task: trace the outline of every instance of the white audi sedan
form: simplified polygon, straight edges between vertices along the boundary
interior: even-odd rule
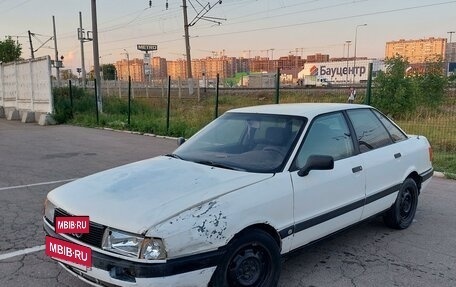
[[[370,106],[345,104],[320,104],[286,104],[257,106],[232,110],[215,120],[177,148],[173,153],[119,167],[92,175],[57,188],[48,194],[45,206],[44,225],[47,236],[90,249],[91,262],[89,266],[54,257],[64,268],[81,279],[95,286],[277,286],[281,268],[281,257],[291,251],[376,215],[382,215],[386,224],[392,228],[405,229],[412,223],[417,207],[419,195],[429,182],[433,173],[431,162],[432,151],[428,140],[424,136],[408,135],[382,113]],[[66,216],[84,216],[89,218],[90,233],[57,233],[55,226],[56,218]],[[58,251],[55,245],[50,250]]]

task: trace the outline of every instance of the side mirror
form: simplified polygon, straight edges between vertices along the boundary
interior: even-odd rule
[[[181,145],[186,141],[185,138],[181,137],[180,136],[177,140],[177,145],[180,146]]]
[[[306,163],[303,168],[301,168],[298,172],[299,177],[307,176],[311,170],[330,170],[334,168],[334,160],[332,156],[320,155],[310,155]]]

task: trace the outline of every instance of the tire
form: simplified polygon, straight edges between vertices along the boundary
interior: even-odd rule
[[[228,244],[227,251],[218,265],[213,275],[209,286],[214,287],[272,287],[277,286],[279,278],[281,265],[280,250],[278,244],[270,235],[263,231],[254,229],[242,233]]]
[[[397,229],[406,229],[412,224],[416,211],[418,200],[418,189],[415,181],[411,178],[407,178],[402,185],[397,197],[396,201],[386,213],[383,218],[386,225],[392,228]]]

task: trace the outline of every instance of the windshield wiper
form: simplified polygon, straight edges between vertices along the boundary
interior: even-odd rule
[[[235,167],[228,165],[222,163],[205,160],[198,160],[193,162],[197,163],[207,165],[209,166],[222,168],[232,170],[240,171],[244,171],[246,170],[241,168]]]
[[[183,160],[183,158],[182,158],[178,155],[173,153],[171,154],[167,154],[164,156],[171,157],[177,159]]]

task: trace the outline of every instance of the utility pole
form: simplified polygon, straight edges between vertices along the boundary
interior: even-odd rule
[[[298,48],[295,48],[295,63],[296,71],[298,71]]]
[[[34,52],[32,40],[31,35],[32,37],[30,30],[28,30],[28,34],[30,46],[31,54],[31,58],[34,59]]]
[[[195,25],[199,20],[203,20],[214,23],[219,25],[222,23],[218,20],[227,20],[223,18],[211,17],[205,15],[211,10],[218,4],[222,4],[222,0],[217,0],[213,3],[207,2],[206,4],[202,4],[199,0],[196,1],[201,8],[201,10],[197,11],[194,4],[190,3],[196,12],[196,15],[190,23],[188,19],[187,8],[187,0],[182,0],[182,4],[184,21],[184,33],[186,53],[186,71],[188,79],[189,87],[189,93],[193,95],[193,77],[192,72],[191,61],[189,27]],[[149,8],[153,7],[152,6],[152,0],[148,0]],[[165,6],[168,11],[168,7],[169,9],[168,0],[166,0]]]
[[[83,87],[85,90],[86,86],[86,72],[85,68],[84,49],[84,42],[92,40],[89,35],[89,31],[87,31],[87,37],[86,35],[83,28],[82,23],[82,14],[83,13],[79,12],[79,17],[80,27],[78,30],[78,39],[80,40],[81,56],[81,67],[83,83]]]
[[[60,85],[60,63],[58,56],[57,40],[56,33],[55,18],[56,17],[52,16],[53,26],[54,43],[55,51],[55,56],[54,65],[56,69],[56,73],[57,85],[58,88]]]
[[[270,49],[271,51],[271,59],[272,65],[273,67],[271,68],[275,69],[274,60],[274,56],[273,58],[274,54],[274,50],[276,49],[272,48]]]
[[[92,21],[93,43],[93,48],[94,68],[94,72],[96,81],[98,84],[96,87],[97,91],[97,95],[98,107],[100,114],[102,111],[102,104],[101,85],[100,72],[99,57],[98,34],[97,23],[96,0],[91,0],[91,7]]]
[[[186,69],[188,81],[189,89],[189,94],[192,95],[193,93],[192,69],[191,64],[191,56],[190,52],[191,48],[190,49],[189,28],[187,11],[187,7],[186,0],[182,0],[183,10],[184,24],[184,28],[186,52],[186,59],[187,63]]]

